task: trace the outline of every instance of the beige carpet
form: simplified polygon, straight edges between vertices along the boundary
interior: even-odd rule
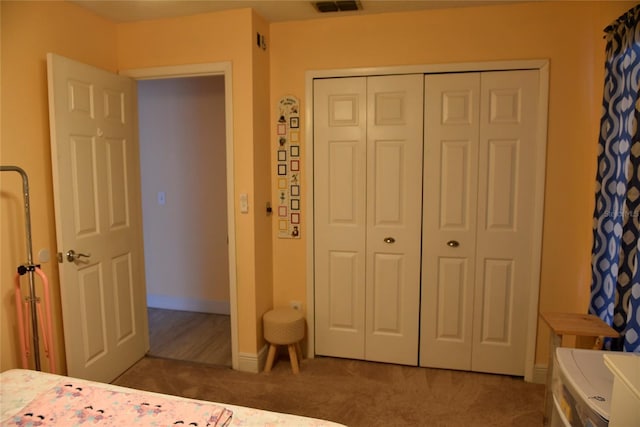
[[[227,368],[148,357],[140,361],[116,380],[115,384],[138,389],[325,419],[351,426],[520,426],[542,426],[544,385],[526,383],[520,378],[476,373],[412,367],[330,358],[319,358],[302,361],[300,375],[292,375],[287,359],[281,359],[270,373],[253,374],[235,371]]]

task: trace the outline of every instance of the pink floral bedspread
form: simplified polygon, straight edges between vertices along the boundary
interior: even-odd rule
[[[153,395],[138,393],[123,393],[92,387],[84,382],[73,382],[63,381],[48,390],[43,392],[3,424],[9,426],[33,427],[40,426],[82,426],[86,425],[109,426],[194,426],[201,427],[228,426],[234,413],[224,407],[213,404],[203,404],[196,402],[180,402]]]
[[[175,417],[176,426],[188,427],[189,423],[204,420],[206,426],[224,425],[224,417],[229,416],[228,427],[346,427],[340,424],[325,420],[263,410],[224,403],[199,400],[144,391],[86,380],[23,369],[13,369],[0,373],[0,426],[45,426],[55,424],[59,426],[95,426],[105,425],[109,422],[125,427],[138,423],[153,426],[169,425]],[[107,412],[112,406],[99,404],[100,400],[96,398],[101,395],[114,400],[117,413]],[[107,419],[108,415],[132,417],[123,421]],[[82,388],[82,399],[87,400],[87,404],[82,404],[79,396],[73,397],[78,391],[73,388]],[[148,414],[157,410],[153,405],[162,405],[163,413],[154,415]],[[220,408],[232,411],[232,415],[226,411],[218,416]],[[136,418],[135,414],[140,415],[138,411],[146,413],[142,418]],[[58,393],[65,397],[56,403]],[[57,407],[50,406],[58,403],[63,406]],[[65,411],[55,412],[59,409]]]

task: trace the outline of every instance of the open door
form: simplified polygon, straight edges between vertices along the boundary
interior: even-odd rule
[[[138,147],[135,124],[135,83],[132,79],[114,74],[52,54],[47,54],[52,162],[57,239],[60,267],[61,296],[68,375],[109,383],[145,355],[149,347],[146,309]]]

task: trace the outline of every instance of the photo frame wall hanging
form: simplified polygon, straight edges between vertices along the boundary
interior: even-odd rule
[[[301,170],[300,147],[300,115],[299,100],[293,96],[286,96],[281,98],[278,104],[278,109],[276,129],[277,149],[276,157],[277,161],[276,172],[276,177],[278,196],[276,214],[278,225],[278,238],[301,238],[301,187],[300,176]]]

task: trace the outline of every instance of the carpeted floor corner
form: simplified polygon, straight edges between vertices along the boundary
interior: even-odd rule
[[[156,358],[146,357],[113,382],[121,386],[222,403],[245,406],[329,420],[354,427],[363,426],[497,426],[542,426],[544,385],[525,383],[522,379],[507,376],[404,366],[322,357],[302,361],[300,375],[292,375],[287,359],[277,363],[271,373],[256,374],[234,371],[229,368]]]

